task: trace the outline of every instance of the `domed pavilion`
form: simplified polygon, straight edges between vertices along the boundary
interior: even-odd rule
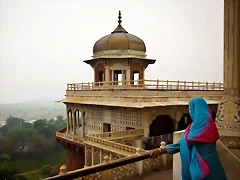
[[[144,74],[145,70],[149,64],[154,64],[156,60],[146,59],[146,47],[144,41],[138,37],[127,32],[121,25],[122,21],[121,12],[119,11],[118,21],[118,25],[116,29],[112,33],[105,36],[101,38],[94,44],[93,51],[93,59],[84,61],[85,63],[89,64],[93,67],[94,71],[94,79],[95,85],[109,85],[110,82],[114,82],[113,85],[135,84],[134,81],[140,80],[144,79]]]

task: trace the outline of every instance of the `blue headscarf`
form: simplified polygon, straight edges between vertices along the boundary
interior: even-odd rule
[[[219,137],[218,131],[216,125],[212,119],[209,107],[205,100],[201,98],[198,97],[190,99],[189,106],[190,113],[193,123],[189,125],[182,137],[180,141],[180,153],[182,164],[182,180],[199,180],[203,178],[208,174],[209,174],[209,170],[208,166],[197,151],[196,145],[189,148],[188,143],[189,141],[196,142],[203,142],[208,143],[217,141]]]

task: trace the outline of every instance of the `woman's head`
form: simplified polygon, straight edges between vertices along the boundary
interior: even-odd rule
[[[208,116],[207,119],[208,119],[210,114],[209,113],[209,108],[207,103],[203,98],[195,97],[196,98],[192,98],[189,103],[189,110],[193,123],[197,121],[197,120],[201,118],[198,117],[204,117]]]

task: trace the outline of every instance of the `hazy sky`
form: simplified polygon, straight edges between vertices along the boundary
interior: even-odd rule
[[[122,10],[122,25],[128,32],[137,36],[144,40],[147,48],[147,57],[157,60],[155,64],[147,67],[145,79],[204,81],[218,82],[223,80],[223,0],[110,0],[106,1],[102,0],[0,0],[0,103],[11,103],[38,99],[58,100],[64,97],[67,83],[93,81],[93,69],[82,61],[91,58],[93,45],[98,39],[112,32],[117,26],[118,11]]]

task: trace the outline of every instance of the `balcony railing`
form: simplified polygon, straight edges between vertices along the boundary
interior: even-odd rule
[[[141,79],[143,80],[127,81],[109,81],[101,82],[75,83],[67,84],[67,90],[70,91],[79,91],[90,90],[111,89],[147,89],[151,90],[176,91],[222,91],[223,89],[223,83],[213,82],[197,82],[191,81],[193,82],[182,81],[156,80],[149,80]]]
[[[142,154],[129,157],[127,157],[117,160],[110,162],[106,164],[102,164],[86,168],[78,170],[73,171],[69,173],[63,175],[52,177],[47,178],[46,180],[60,180],[73,179],[86,176],[88,175],[95,174],[93,173],[104,171],[122,166],[136,162],[146,159],[150,158],[150,152],[149,152]]]
[[[107,139],[111,138],[111,139],[120,137],[129,136],[133,136],[140,135],[138,136],[144,135],[144,130],[142,129],[135,129],[133,130],[120,131],[112,132],[107,132],[99,134],[89,135],[91,136],[99,138]]]
[[[56,132],[56,137],[58,137],[68,140],[78,143],[83,144],[84,143],[84,139],[78,136],[74,135],[66,134],[67,133]]]
[[[103,163],[94,166],[88,167],[86,167],[82,169],[69,172],[66,172],[66,168],[67,167],[63,166],[59,169],[61,170],[59,175],[54,177],[50,177],[45,180],[54,180],[69,179],[82,180],[93,179],[98,180],[96,179],[103,180],[125,179],[136,175],[141,175],[145,172],[150,172],[148,171],[154,168],[158,168],[162,169],[169,168],[169,164],[171,167],[172,161],[172,160],[171,156],[166,154],[158,157],[158,158],[151,160],[150,157],[150,152],[148,151],[143,151],[139,148],[136,148],[136,153],[132,155],[129,157],[124,157],[120,159],[116,160],[110,161],[109,157],[107,156],[104,157]],[[161,145],[163,147],[165,146],[165,142],[162,142]]]

